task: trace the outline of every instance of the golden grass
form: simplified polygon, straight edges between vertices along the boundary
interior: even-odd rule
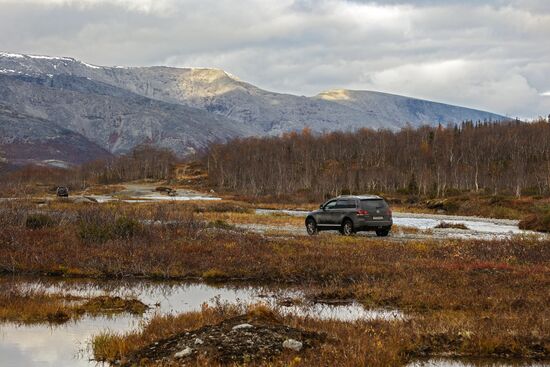
[[[0,284],[0,321],[7,321],[25,324],[46,323],[64,323],[70,320],[75,320],[85,315],[97,316],[124,313],[141,314],[145,312],[148,307],[137,299],[131,298],[123,298],[106,295],[91,297],[75,296],[63,293],[47,293],[35,290],[21,290],[5,284]]]
[[[281,354],[272,361],[252,362],[250,366],[287,366],[297,363],[306,366],[402,366],[416,358],[443,356],[452,357],[474,356],[479,357],[513,357],[548,358],[548,340],[539,336],[538,330],[518,335],[517,330],[526,331],[519,318],[509,319],[508,315],[497,316],[482,312],[479,319],[461,311],[447,312],[436,312],[429,316],[418,314],[403,320],[363,320],[351,322],[313,319],[281,314],[278,310],[256,305],[246,306],[217,305],[210,307],[205,305],[201,311],[167,316],[156,316],[140,330],[122,334],[104,332],[94,337],[92,344],[95,359],[101,361],[126,360],[132,353],[157,341],[187,331],[191,331],[203,326],[216,324],[226,319],[245,313],[249,319],[276,321],[286,325],[327,335],[326,342],[319,347],[296,355]],[[218,366],[219,362],[203,357],[194,363],[199,366]],[[144,366],[156,366],[145,361]]]
[[[304,226],[304,218],[282,214],[282,213],[265,214],[245,213],[235,213],[231,212],[225,213],[208,212],[206,213],[202,213],[196,217],[209,222],[220,220],[234,225],[243,224],[273,225]]]
[[[550,357],[550,240],[515,238],[495,241],[479,240],[460,240],[392,242],[358,236],[271,236],[209,227],[197,217],[253,219],[256,215],[249,212],[237,213],[225,205],[197,211],[193,205],[171,204],[122,204],[65,206],[63,224],[34,229],[25,228],[25,208],[12,207],[0,215],[4,230],[0,232],[0,272],[106,277],[141,277],[170,279],[199,278],[210,280],[236,279],[260,282],[294,283],[301,286],[308,297],[353,298],[370,307],[384,306],[402,309],[414,317],[410,324],[372,323],[351,325],[343,323],[289,320],[319,330],[330,330],[347,343],[340,347],[328,346],[320,354],[329,362],[339,363],[339,348],[357,353],[356,364],[391,365],[423,351],[431,355],[447,350],[457,354],[480,356],[494,354],[530,357],[538,353],[545,358]],[[118,217],[148,219],[151,224],[143,223],[138,235],[109,238],[102,242],[86,242],[79,234],[79,217],[102,223]],[[41,208],[42,212],[55,218],[60,215],[57,207],[47,209]],[[293,219],[266,216],[268,221]]]

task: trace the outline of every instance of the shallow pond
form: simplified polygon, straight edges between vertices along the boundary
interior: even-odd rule
[[[16,281],[20,287],[41,289],[51,292],[61,291],[69,294],[86,295],[95,295],[108,293],[112,295],[135,296],[153,308],[142,317],[124,315],[112,317],[86,317],[76,322],[70,322],[61,326],[36,325],[30,326],[22,326],[9,323],[0,324],[0,367],[33,366],[96,366],[97,363],[89,361],[90,353],[88,346],[91,337],[104,330],[119,331],[128,331],[136,328],[149,317],[155,313],[167,314],[199,310],[203,303],[225,302],[236,303],[251,303],[262,302],[275,305],[278,299],[300,297],[300,293],[291,289],[283,289],[264,287],[238,286],[215,286],[202,283],[153,282],[143,281],[121,282],[116,281],[104,282],[81,280],[71,280],[43,281],[25,278],[10,280],[3,281]],[[360,319],[391,319],[404,317],[398,310],[368,310],[355,303],[334,306],[318,304],[307,304],[296,306],[279,306],[282,312],[327,319],[353,320]]]

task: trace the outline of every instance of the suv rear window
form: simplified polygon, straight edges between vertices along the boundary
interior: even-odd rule
[[[369,211],[380,209],[384,209],[388,208],[388,206],[386,202],[382,199],[364,199],[360,201],[361,203],[361,209]]]

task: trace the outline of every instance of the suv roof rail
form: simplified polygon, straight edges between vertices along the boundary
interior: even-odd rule
[[[340,195],[336,198],[346,198],[365,199],[381,199],[383,198],[377,195]]]

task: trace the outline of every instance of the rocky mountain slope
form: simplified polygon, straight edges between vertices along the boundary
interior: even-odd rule
[[[274,135],[307,127],[316,132],[343,130],[353,130],[364,127],[397,129],[407,125],[418,126],[423,124],[456,123],[466,120],[502,120],[503,116],[471,109],[377,92],[340,90],[327,91],[313,97],[308,97],[270,92],[251,85],[219,69],[154,67],[104,67],[87,64],[72,58],[25,55],[0,53],[0,102],[16,111],[51,122],[61,127],[82,135],[95,144],[112,153],[124,153],[140,143],[149,143],[172,149],[180,154],[205,147],[211,142],[224,140],[239,136]]]
[[[61,127],[47,120],[18,112],[0,102],[0,147],[2,159],[15,166],[28,163],[41,164],[79,164],[90,160],[110,157],[110,153],[80,134]]]

